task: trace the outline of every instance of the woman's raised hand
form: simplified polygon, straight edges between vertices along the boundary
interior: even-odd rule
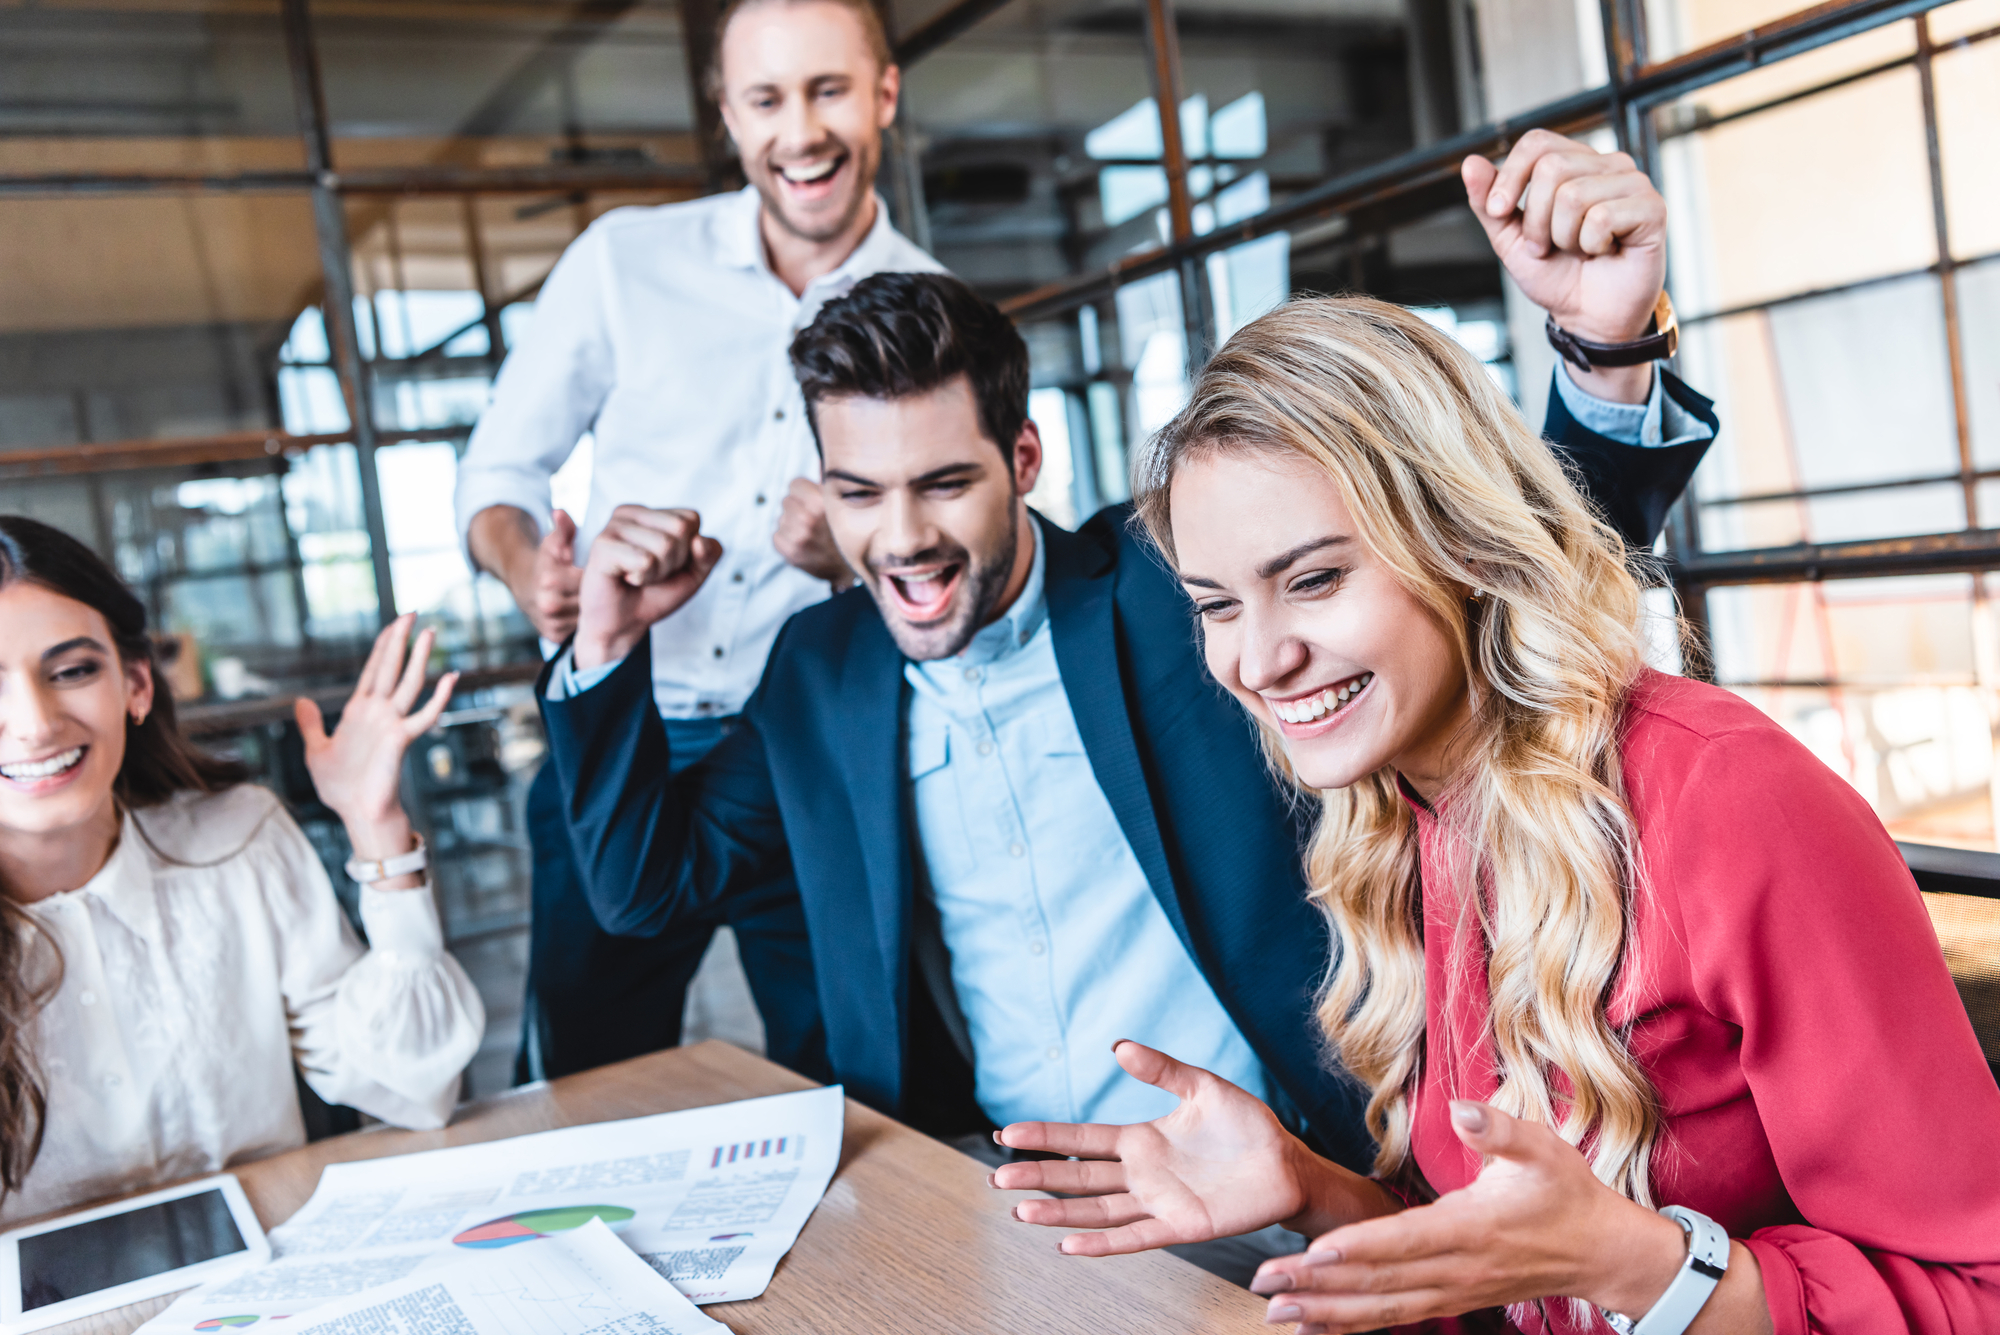
[[[1127,1126],[1033,1122],[1012,1124],[996,1134],[1000,1144],[1010,1148],[1063,1154],[1078,1161],[1025,1161],[1000,1166],[988,1180],[998,1189],[1056,1191],[1074,1198],[1021,1201],[1013,1210],[1017,1220],[1050,1227],[1104,1231],[1072,1234],[1058,1245],[1066,1255],[1105,1256],[1237,1235],[1282,1222],[1305,1221],[1311,1231],[1360,1216],[1360,1210],[1321,1214],[1322,1202],[1340,1196],[1338,1177],[1352,1179],[1387,1205],[1386,1195],[1313,1153],[1287,1131],[1261,1100],[1211,1073],[1127,1039],[1113,1049],[1120,1065],[1132,1076],[1176,1095],[1182,1102],[1157,1121]]]
[[[344,820],[358,857],[373,860],[410,852],[409,825],[399,799],[400,761],[409,744],[436,724],[451,696],[458,674],[446,673],[423,708],[412,712],[422,689],[434,632],[425,628],[410,643],[414,616],[406,613],[380,632],[333,734],[327,734],[319,706],[304,697],[296,702],[295,713],[304,741],[306,764],[322,801]]]
[[[1472,1101],[1452,1104],[1452,1125],[1462,1142],[1482,1155],[1483,1166],[1474,1181],[1428,1205],[1335,1229],[1314,1240],[1305,1254],[1264,1262],[1251,1288],[1271,1296],[1267,1321],[1301,1323],[1300,1335],[1369,1331],[1559,1295],[1577,1297],[1628,1316],[1641,1317],[1672,1281],[1686,1251],[1680,1226],[1620,1195],[1597,1179],[1583,1155],[1550,1129]]]

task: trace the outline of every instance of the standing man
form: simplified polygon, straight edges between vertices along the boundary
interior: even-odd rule
[[[501,578],[544,640],[564,641],[577,625],[578,559],[621,502],[689,508],[730,555],[653,646],[652,695],[680,765],[694,762],[731,730],[784,620],[852,579],[825,531],[815,448],[786,348],[826,302],[875,272],[941,269],[891,227],[874,189],[884,129],[895,120],[900,78],[871,0],[740,0],[725,14],[708,83],[750,183],[741,193],[605,214],[569,247],[541,290],[532,327],[508,357],[460,467],[455,511],[474,565]],[[770,980],[810,965],[795,896],[782,872],[771,891],[649,940],[614,939],[599,930],[576,876],[553,766],[545,765],[529,794],[529,828],[535,858],[527,1025],[520,1077],[557,1076],[678,1043],[686,988],[717,925],[733,925],[776,1061],[816,1066],[819,1031],[770,1005]],[[594,440],[590,499],[580,526],[551,508],[550,478],[588,432]]]

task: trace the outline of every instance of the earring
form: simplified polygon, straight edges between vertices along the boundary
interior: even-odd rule
[[[144,726],[143,725],[147,717],[146,713],[142,711],[136,711],[131,714],[131,720],[134,727]]]
[[[1472,591],[1471,598],[1474,602],[1482,600],[1486,597],[1486,591],[1482,589],[1476,588]]]

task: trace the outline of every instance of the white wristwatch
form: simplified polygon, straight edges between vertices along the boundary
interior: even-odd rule
[[[1691,1325],[1726,1272],[1730,1253],[1730,1240],[1725,1230],[1707,1216],[1681,1206],[1666,1206],[1658,1212],[1680,1224],[1686,1235],[1688,1252],[1680,1270],[1663,1294],[1637,1322],[1620,1314],[1600,1309],[1607,1322],[1620,1335],[1681,1335]]]
[[[428,864],[426,840],[418,833],[416,848],[411,852],[378,861],[366,861],[350,858],[345,864],[345,871],[350,878],[360,884],[366,885],[399,876],[425,870]]]

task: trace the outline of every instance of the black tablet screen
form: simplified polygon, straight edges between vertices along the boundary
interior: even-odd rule
[[[248,1250],[221,1189],[215,1189],[23,1238],[18,1243],[22,1311],[28,1311],[162,1273]]]

